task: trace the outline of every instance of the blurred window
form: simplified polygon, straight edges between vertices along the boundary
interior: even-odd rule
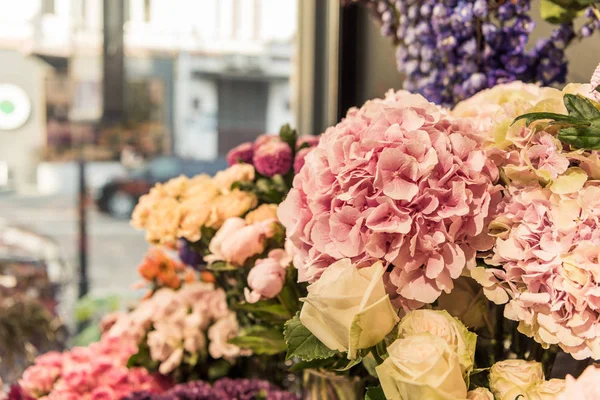
[[[159,158],[152,160],[149,167],[150,174],[152,179],[158,182],[162,182],[177,176],[182,172],[181,161],[175,158],[169,157],[159,157]]]
[[[55,0],[42,0],[42,14],[54,14],[55,12]],[[85,0],[81,0],[84,2],[85,4]]]

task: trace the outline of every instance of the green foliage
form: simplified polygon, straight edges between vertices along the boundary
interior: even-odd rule
[[[149,348],[147,344],[146,337],[140,343],[138,350],[138,352],[130,357],[127,363],[127,367],[130,368],[141,367],[145,368],[151,372],[157,371],[160,363],[157,361],[152,360]]]
[[[279,300],[283,306],[288,312],[291,317],[300,311],[302,304],[299,299],[306,295],[306,285],[297,283],[297,269],[290,265],[287,269],[283,288],[278,297]]]
[[[568,111],[568,115],[544,112],[536,113],[530,113],[519,116],[514,120],[513,124],[518,121],[524,119],[528,126],[534,121],[545,120],[549,120],[548,124],[559,126],[558,139],[565,143],[577,148],[591,150],[600,150],[600,112],[598,109],[599,105],[585,97],[579,95],[565,94],[563,101]]]
[[[255,303],[247,303],[247,302],[235,304],[233,307],[237,310],[249,314],[254,317],[270,324],[282,324],[292,317],[292,316],[282,304],[274,300],[262,300]]]
[[[592,121],[590,127],[570,127],[561,129],[558,136],[558,139],[575,147],[591,150],[600,150],[600,118],[599,118]]]
[[[285,323],[284,330],[284,337],[287,344],[288,350],[286,357],[287,360],[296,357],[304,361],[311,361],[321,359],[327,359],[339,353],[330,349],[326,346],[309,331],[302,323],[299,318],[299,313],[290,320]]]
[[[584,9],[593,4],[597,0],[542,0],[540,12],[542,19],[553,24],[569,23],[582,14]]]
[[[236,337],[229,340],[229,343],[233,344],[245,349],[251,349],[255,355],[273,355],[285,352],[286,348],[286,343],[280,330],[276,328],[270,328],[260,325],[255,325],[244,329],[239,336]]]
[[[210,365],[208,369],[208,373],[207,373],[209,381],[214,381],[223,377],[227,376],[232,367],[230,363],[223,359],[211,361]]]
[[[543,19],[548,22],[555,24],[567,23],[571,21],[576,18],[579,14],[579,10],[572,8],[562,6],[551,0],[541,0],[540,14]]]
[[[213,271],[218,272],[231,271],[235,271],[239,269],[239,268],[235,266],[224,261],[215,261],[208,266],[207,269]]]
[[[565,94],[563,99],[565,106],[568,110],[569,116],[589,120],[600,118],[600,111],[596,107],[592,101],[582,96],[570,94]]]
[[[282,141],[288,144],[292,150],[293,151],[295,150],[296,142],[298,135],[296,130],[291,128],[292,127],[288,124],[284,124],[280,129],[279,135]]]
[[[583,123],[580,118],[577,118],[572,116],[554,113],[546,112],[536,112],[534,113],[530,113],[524,114],[516,118],[513,122],[513,124],[520,120],[525,119],[526,125],[529,125],[533,122],[541,120],[550,120],[572,124],[578,124]]]
[[[367,388],[365,398],[365,400],[386,400],[386,399],[385,395],[381,386],[376,386],[378,387],[371,387]]]

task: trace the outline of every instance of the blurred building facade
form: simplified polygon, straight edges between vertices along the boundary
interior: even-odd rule
[[[290,78],[293,70],[294,39],[296,31],[296,0],[124,0],[125,92],[126,115],[133,123],[126,133],[100,134],[94,131],[93,124],[102,115],[102,82],[103,0],[32,0],[20,1],[0,0],[3,11],[0,15],[0,83],[14,84],[24,89],[31,102],[31,114],[25,124],[10,131],[0,132],[0,162],[7,161],[17,181],[31,181],[35,175],[23,163],[32,165],[43,159],[68,161],[76,157],[76,149],[81,141],[97,144],[88,157],[95,159],[116,158],[110,153],[136,135],[145,137],[142,143],[149,153],[156,150],[193,158],[214,159],[236,144],[265,132],[276,132],[280,124],[295,121],[292,114]],[[8,152],[28,159],[19,164],[15,163]],[[2,144],[10,140],[10,147]]]

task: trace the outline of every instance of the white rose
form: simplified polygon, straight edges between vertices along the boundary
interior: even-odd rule
[[[494,397],[492,393],[486,388],[480,387],[468,392],[467,396],[467,400],[494,400]]]
[[[397,340],[388,347],[389,357],[380,365],[375,368],[387,400],[444,400],[465,399],[467,395],[467,387],[462,375],[461,367],[457,355],[444,339],[430,334],[420,334]]]
[[[477,338],[476,334],[469,332],[465,326],[459,321],[453,317],[445,310],[436,311],[432,310],[416,310],[409,313],[403,318],[398,327],[398,338],[406,337],[417,334],[428,333],[441,338],[445,340],[457,354],[463,375],[467,375],[473,368],[476,343]]]
[[[342,259],[329,266],[322,275],[319,280],[308,287],[308,297],[301,299],[305,303],[302,308],[300,319],[304,326],[311,331],[314,335],[330,349],[348,353],[348,357],[353,360],[356,356],[357,350],[369,348],[380,342],[392,330],[399,320],[397,313],[386,294],[382,277],[385,271],[383,265],[379,262],[370,267],[358,269],[349,259]]]
[[[541,363],[521,360],[506,360],[497,363],[492,366],[490,372],[490,386],[491,390],[498,400],[514,400],[517,396],[521,395],[525,396],[532,388],[544,382],[544,377]]]

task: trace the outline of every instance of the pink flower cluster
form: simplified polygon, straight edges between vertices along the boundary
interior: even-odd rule
[[[517,83],[511,83],[485,91],[458,105],[453,111],[454,115],[471,116],[488,134],[487,156],[502,170],[506,186],[504,199],[499,214],[490,226],[490,230],[497,238],[492,255],[486,262],[499,268],[476,267],[470,273],[483,287],[487,297],[497,303],[508,303],[505,309],[505,317],[520,322],[519,330],[544,345],[556,344],[577,358],[600,357],[600,271],[597,247],[600,243],[600,209],[597,204],[600,189],[594,181],[600,179],[600,159],[597,152],[571,149],[556,138],[557,128],[542,121],[527,127],[524,120],[513,124],[514,117],[531,112],[549,112],[567,114],[562,97],[567,93],[590,96],[591,85],[569,85],[562,91]]]
[[[227,161],[230,166],[239,163],[245,163],[253,165],[260,174],[267,177],[272,177],[276,175],[285,175],[293,168],[294,172],[298,173],[304,163],[304,159],[308,153],[318,142],[318,137],[310,136],[302,136],[298,138],[296,144],[295,157],[292,150],[288,144],[282,141],[278,135],[263,135],[258,137],[254,143],[243,143],[230,150],[227,156]]]
[[[155,292],[152,297],[141,302],[136,309],[129,313],[121,315],[105,335],[109,337],[131,336],[137,344],[146,337],[151,358],[160,363],[159,372],[164,375],[171,373],[185,362],[186,356],[194,356],[205,357],[207,353],[207,348],[213,358],[222,358],[218,344],[210,343],[210,349],[207,340],[207,333],[225,319],[231,319],[231,314],[227,305],[225,292],[221,289],[216,289],[213,284],[202,282],[185,283],[180,290],[162,288]],[[225,341],[220,345],[227,346],[227,355],[234,357],[241,354],[241,350],[236,346],[230,345]]]
[[[150,374],[144,369],[140,368],[128,369],[126,365],[128,358],[138,350],[136,344],[127,338],[109,337],[103,337],[100,342],[94,343],[87,347],[77,347],[68,352],[62,353],[48,353],[37,358],[35,364],[27,369],[19,383],[25,395],[38,399],[51,400],[111,400],[118,399],[134,391],[147,391],[158,393],[166,389],[168,385],[164,379]]]
[[[557,194],[548,189],[533,187],[521,189],[511,188],[502,213],[492,224],[498,237],[492,256],[486,263],[502,267],[474,271],[474,276],[483,284],[487,296],[499,303],[508,302],[505,311],[505,317],[520,322],[519,330],[544,345],[557,344],[578,359],[590,357],[600,358],[600,187],[591,183],[581,190],[567,194]],[[506,290],[507,296],[500,290]]]
[[[493,243],[485,231],[500,196],[499,187],[494,184],[497,178],[497,169],[486,157],[483,147],[483,139],[468,120],[450,118],[444,111],[420,96],[403,91],[389,91],[385,98],[367,102],[362,108],[351,110],[344,120],[324,133],[318,146],[307,155],[305,166],[295,178],[294,187],[280,207],[278,214],[295,249],[294,265],[299,269],[300,280],[314,282],[331,263],[342,258],[351,258],[353,263],[367,266],[380,259],[395,266],[386,277],[388,290],[396,304],[411,308],[435,301],[443,291],[449,292],[467,264],[474,263],[476,251],[490,249]]]

